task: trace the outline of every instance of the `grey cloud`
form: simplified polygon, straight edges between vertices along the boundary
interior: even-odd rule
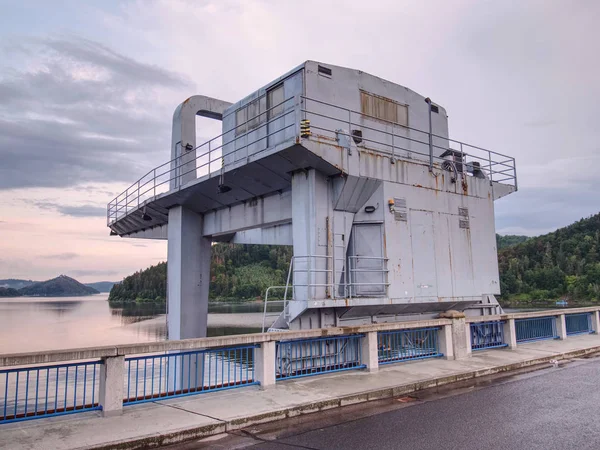
[[[24,201],[44,210],[51,210],[59,212],[61,214],[74,217],[102,217],[106,216],[106,208],[104,207],[89,205],[65,205],[44,199],[39,201],[24,200]]]
[[[71,252],[67,252],[65,253],[55,254],[45,255],[41,257],[45,259],[63,260],[65,261],[74,259],[80,256],[79,254]]]
[[[42,68],[18,72],[0,67],[0,189],[27,187],[54,187],[71,186],[86,182],[132,182],[139,174],[169,158],[169,119],[171,112],[159,104],[157,94],[161,90],[190,92],[190,84],[183,77],[158,67],[138,62],[95,42],[75,37],[29,40],[28,47],[42,62]]]

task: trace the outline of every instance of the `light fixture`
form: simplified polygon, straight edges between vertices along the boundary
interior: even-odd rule
[[[369,214],[373,213],[379,207],[379,203],[378,202],[376,206],[370,205],[365,206],[364,211]]]
[[[185,145],[185,150],[189,152],[189,151],[193,150],[194,147],[193,146],[191,143],[189,143]]]

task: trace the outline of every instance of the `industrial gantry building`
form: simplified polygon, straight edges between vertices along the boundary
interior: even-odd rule
[[[446,109],[407,88],[357,70],[308,61],[236,103],[195,95],[178,106],[173,117],[171,160],[149,172],[108,205],[108,223],[112,234],[133,238],[168,239],[168,330],[170,340],[205,336],[210,276],[210,257],[212,241],[294,246],[287,286],[280,289],[287,300],[284,311],[271,327],[278,329],[307,329],[402,320],[413,314],[430,315],[452,309],[479,315],[501,312],[494,296],[500,293],[494,221],[494,201],[517,190],[514,158],[450,139]],[[203,143],[196,142],[195,116],[199,115],[222,121],[222,135]]]

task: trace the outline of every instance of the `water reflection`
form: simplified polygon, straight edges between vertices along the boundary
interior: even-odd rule
[[[113,308],[109,306],[106,293],[92,296],[67,298],[21,297],[0,299],[0,354],[36,351],[44,351],[68,348],[161,341],[167,338],[165,305],[149,303],[127,305]],[[209,319],[208,336],[219,336],[260,332],[264,303],[220,303],[210,302],[209,307]],[[281,308],[281,304],[269,304],[270,319],[274,320]]]

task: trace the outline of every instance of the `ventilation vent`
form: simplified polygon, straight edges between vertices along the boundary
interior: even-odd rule
[[[400,221],[407,222],[408,218],[407,207],[407,203],[406,198],[394,198],[394,217],[396,221]]]
[[[330,77],[332,76],[332,70],[329,68],[319,65],[318,66],[318,73],[325,76]]]
[[[461,220],[463,219],[459,220],[459,228],[468,229],[470,228],[470,225],[468,220]]]
[[[467,218],[468,221],[469,213],[468,208],[463,207],[459,207],[458,210],[458,214],[459,216]]]
[[[431,111],[434,113],[439,113],[439,109],[437,105],[433,105],[432,103],[431,107]]]

